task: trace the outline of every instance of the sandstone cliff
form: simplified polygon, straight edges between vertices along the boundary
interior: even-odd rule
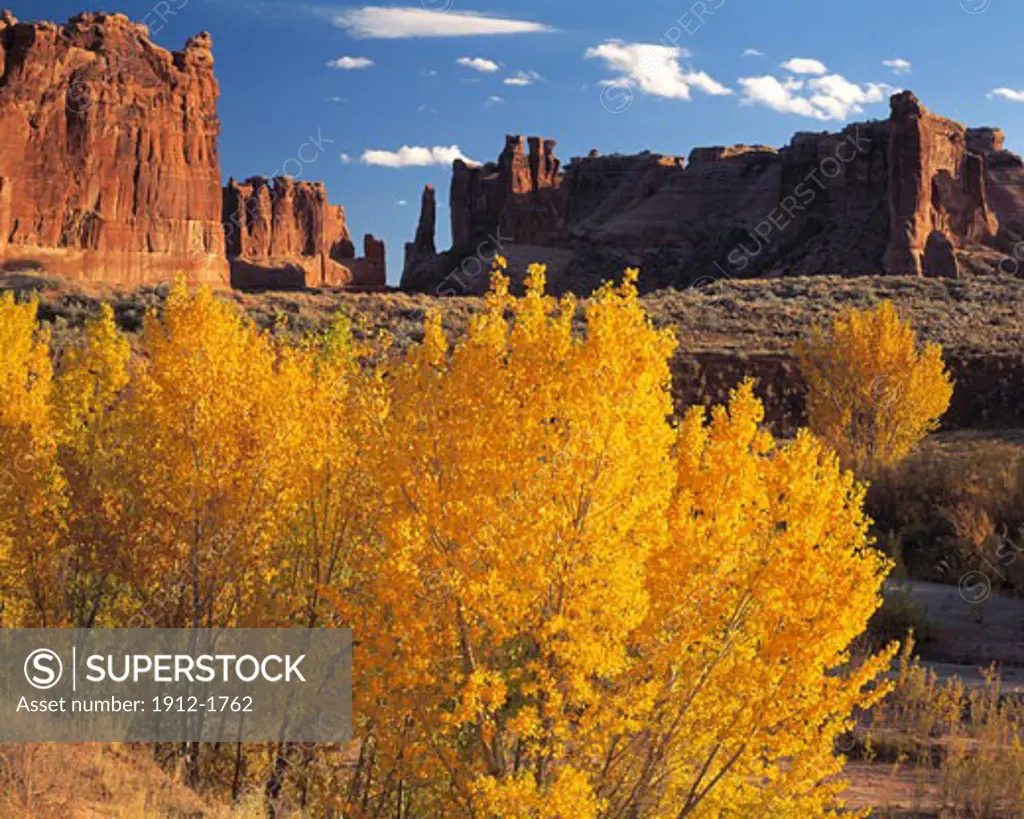
[[[890,131],[888,200],[892,218],[887,263],[889,272],[917,275],[956,275],[956,262],[952,252],[955,247],[984,244],[994,238],[998,230],[998,223],[987,203],[983,155],[969,150],[967,129],[958,123],[929,113],[911,93],[905,92],[893,97]],[[981,147],[976,137],[973,146]]]
[[[242,288],[305,287],[351,285],[385,286],[383,252],[374,254],[374,258],[357,258],[343,207],[328,203],[326,189],[322,183],[298,182],[286,177],[271,179],[255,177],[239,183],[232,179],[224,189],[223,221],[226,234],[227,253],[231,262],[232,286]]]
[[[323,185],[279,180],[222,185],[218,147],[217,84],[210,36],[204,32],[191,38],[180,51],[170,52],[151,43],[147,28],[119,14],[80,14],[65,24],[19,22],[8,12],[0,12],[0,269],[32,268],[80,280],[136,284],[166,280],[183,271],[193,280],[217,285],[280,287],[352,284],[375,286],[384,285],[383,252],[370,236],[367,243],[374,257],[356,258],[343,209],[328,204]]]
[[[199,280],[217,283],[227,278],[221,205],[216,81],[209,35],[202,33],[190,39],[182,50],[171,53],[150,43],[146,28],[119,14],[80,14],[61,27],[52,23],[19,23],[8,12],[0,16],[0,49],[3,53],[0,78],[0,249],[5,263],[34,262],[54,272],[82,279],[138,283],[171,276],[180,268]]]
[[[422,218],[416,240],[408,246],[402,286],[441,294],[478,293],[487,287],[486,267],[495,252],[503,252],[519,275],[529,261],[547,262],[552,290],[584,293],[626,266],[640,266],[645,288],[688,285],[703,280],[787,275],[862,274],[959,275],[962,260],[978,258],[989,267],[1024,236],[1024,175],[1019,158],[1003,149],[1002,133],[994,129],[970,129],[928,112],[909,91],[893,96],[889,120],[853,124],[836,133],[798,133],[781,149],[754,145],[693,149],[687,158],[652,154],[602,156],[596,151],[574,160],[561,172],[550,140],[530,139],[528,155],[521,137],[509,136],[498,162],[478,167],[454,164],[450,197],[453,247],[441,255],[433,252],[433,216]]]

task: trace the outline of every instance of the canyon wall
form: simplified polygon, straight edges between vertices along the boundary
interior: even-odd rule
[[[560,169],[551,140],[510,136],[497,162],[479,166],[454,163],[450,197],[453,247],[442,253],[434,252],[433,216],[421,220],[415,241],[408,245],[402,287],[441,294],[479,293],[487,288],[489,261],[497,251],[509,259],[515,279],[531,261],[546,262],[552,291],[586,293],[615,271],[639,266],[645,289],[687,286],[710,279],[823,274],[880,274],[958,276],[964,263],[992,268],[1024,233],[1024,175],[1019,158],[1003,149],[1002,132],[989,128],[971,129],[927,111],[909,91],[892,97],[890,119],[853,124],[836,133],[798,133],[781,149],[757,145],[693,149],[687,158],[650,153],[602,156],[595,150]]]
[[[322,185],[279,180],[245,191],[233,182],[222,189],[218,142],[217,87],[210,35],[202,33],[190,38],[182,50],[170,52],[150,42],[148,29],[120,14],[81,14],[62,25],[46,22],[20,23],[7,11],[0,13],[0,272],[29,269],[80,280],[135,285],[167,280],[183,272],[194,281],[220,286],[292,287],[347,284],[383,286],[383,256],[356,258],[342,208],[329,205]]]

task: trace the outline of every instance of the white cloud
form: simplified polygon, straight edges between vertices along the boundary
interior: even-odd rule
[[[435,108],[425,103],[418,106],[417,111],[421,113],[425,113],[434,116],[439,116],[439,111]]]
[[[810,75],[824,75],[827,71],[826,66],[821,62],[817,60],[808,58],[793,58],[781,64],[782,68],[795,74]]]
[[[484,73],[492,73],[497,71],[499,67],[497,63],[491,60],[477,57],[473,58],[467,57],[461,57],[456,60],[456,64]]]
[[[503,103],[504,99],[499,96],[493,95],[488,97],[483,104],[483,107],[491,107]]]
[[[740,103],[761,105],[783,113],[792,113],[811,117],[815,116],[813,106],[805,99],[794,96],[793,89],[789,88],[775,77],[767,76],[740,78],[740,82],[743,97]]]
[[[403,146],[396,151],[373,149],[364,151],[360,160],[365,164],[392,168],[419,167],[435,165],[450,165],[457,159],[461,159],[467,163],[476,164],[462,153],[457,145],[449,146],[422,147]]]
[[[520,86],[518,87],[528,86],[533,84],[541,79],[540,75],[534,71],[518,71],[512,76],[504,79],[503,83],[508,86]]]
[[[614,80],[604,82],[623,82],[637,86],[644,94],[685,100],[689,100],[691,87],[712,95],[727,95],[733,93],[730,89],[719,83],[704,72],[685,69],[680,65],[680,59],[689,56],[689,52],[680,48],[652,44],[630,43],[613,40],[596,47],[588,48],[584,55],[585,59],[597,58],[602,60],[608,68],[619,74]]]
[[[338,103],[338,104],[347,102],[347,98],[342,97],[338,96],[328,96],[330,97],[325,97],[325,101],[334,103]]]
[[[396,200],[395,204],[399,206],[406,206],[408,205],[408,201],[403,199],[400,199]]]
[[[332,68],[343,70],[358,70],[367,68],[375,65],[374,61],[364,57],[360,57],[342,56],[328,62],[327,65]]]
[[[1018,103],[1024,102],[1024,90],[1018,90],[1002,87],[994,89],[986,95],[990,99],[994,99],[999,98]]]
[[[792,77],[781,80],[772,76],[746,77],[739,80],[742,91],[742,104],[763,106],[782,113],[790,113],[820,120],[846,120],[850,115],[863,113],[863,105],[883,102],[892,89],[889,85],[874,83],[856,84],[837,74],[830,74],[820,77],[814,77],[805,81]]]
[[[742,56],[745,57],[762,57],[764,56],[763,52],[753,48],[748,48],[743,51]]]
[[[912,64],[910,61],[900,58],[895,58],[881,61],[883,66],[890,69],[892,73],[898,75],[910,73],[912,69]]]
[[[340,160],[344,165],[350,164],[351,158],[349,154],[344,152],[340,154]]]
[[[426,70],[419,72],[421,76],[436,77],[438,73],[436,70]]]
[[[410,7],[385,7],[367,6],[333,15],[332,22],[337,26],[346,30],[354,37],[392,39],[405,38],[473,36],[534,33],[552,31],[551,27],[536,22],[500,17],[472,11],[459,12],[451,11],[444,12]]]

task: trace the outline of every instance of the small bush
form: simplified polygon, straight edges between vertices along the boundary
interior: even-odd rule
[[[918,641],[929,642],[937,637],[937,628],[927,615],[925,608],[910,597],[909,587],[902,585],[895,589],[886,591],[883,595],[883,604],[869,621],[866,637],[876,649],[895,641],[905,640],[910,635],[914,635]]]
[[[919,349],[915,333],[908,322],[902,322],[891,302],[885,301],[875,310],[863,311],[854,308],[838,316],[829,331],[816,327],[807,341],[797,346],[797,355],[808,386],[808,418],[811,428],[838,452],[843,464],[863,476],[871,476],[902,461],[927,433],[937,428],[939,418],[949,406],[953,386],[942,360],[942,348],[932,342]]]
[[[942,682],[934,671],[922,665],[913,654],[914,639],[905,641],[894,675],[894,688],[884,701],[862,717],[852,747],[863,750],[868,757],[913,767],[935,781],[944,815],[989,819],[1018,816],[1024,803],[1024,705],[1019,698],[1004,695],[998,674],[992,669],[985,673],[982,685],[969,688],[956,676]]]

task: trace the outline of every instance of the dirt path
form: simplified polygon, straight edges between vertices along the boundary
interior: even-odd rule
[[[936,639],[916,646],[921,658],[943,678],[958,675],[969,685],[979,685],[982,681],[980,670],[994,663],[999,667],[1008,692],[1024,693],[1024,601],[990,592],[981,603],[968,602],[978,596],[975,585],[962,593],[959,587],[914,581],[908,581],[910,599],[921,604],[936,627]]]

